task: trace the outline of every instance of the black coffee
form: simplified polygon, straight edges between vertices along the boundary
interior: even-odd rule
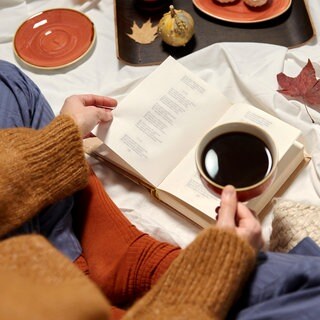
[[[208,143],[204,150],[201,161],[206,175],[214,182],[223,186],[230,184],[237,188],[246,187],[254,184],[262,180],[270,172],[272,165],[272,157],[270,152],[266,145],[263,141],[251,134],[240,132],[232,132],[218,136]]]

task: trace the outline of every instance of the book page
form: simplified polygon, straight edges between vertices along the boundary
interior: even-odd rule
[[[217,121],[216,125],[222,124],[222,123],[234,121],[241,122],[247,122],[258,126],[265,130],[272,138],[277,146],[279,161],[283,156],[294,143],[295,141],[300,139],[301,134],[300,130],[265,112],[253,106],[243,103],[232,104],[232,107]]]
[[[197,174],[191,176],[190,181],[184,174],[176,174],[180,179],[178,182],[180,187],[176,188],[171,187],[171,193],[158,188],[155,192],[155,197],[161,201],[200,226],[205,228],[214,223],[216,219],[216,214],[215,209],[219,204],[219,199],[204,187]],[[267,206],[270,201],[285,184],[289,183],[294,176],[293,173],[297,173],[307,164],[309,159],[304,157],[304,148],[302,144],[295,142],[281,160],[278,166],[278,172],[272,184],[264,193],[248,202],[247,205],[259,215]],[[183,170],[183,166],[178,166],[178,170]],[[176,190],[179,194],[179,197],[175,196]],[[161,185],[165,187],[166,181]],[[186,160],[185,165],[189,166]],[[168,186],[167,190],[170,190]]]
[[[114,118],[110,126],[104,131],[100,128],[96,134],[104,143],[154,186],[158,186],[177,165],[200,138],[222,115],[231,105],[224,95],[210,86],[175,60],[169,57],[120,102],[113,114]]]
[[[196,165],[195,159],[196,147],[194,147],[180,163],[160,185],[157,189],[163,190],[175,196],[198,210],[213,218],[216,216],[215,209],[220,203],[220,199],[211,192],[202,182],[198,171]]]
[[[163,182],[159,187],[160,190],[163,190],[184,201],[190,205],[201,211],[210,217],[215,216],[215,208],[219,205],[220,201],[218,197],[213,194],[202,182],[196,166],[195,156],[196,150],[196,145]],[[219,119],[215,126],[225,122],[231,122],[240,121],[253,123],[261,127],[269,133],[274,140],[278,150],[279,162],[283,159],[288,150],[300,152],[300,149],[292,147],[299,138],[301,133],[299,130],[268,114],[252,106],[245,104],[235,104],[229,108],[227,112]],[[259,202],[259,197],[248,202],[248,206],[254,210],[261,209]],[[299,163],[303,157],[302,151],[299,157]],[[286,167],[286,164],[282,164],[282,167]],[[277,175],[281,175],[278,169]],[[294,158],[293,154],[289,156]]]

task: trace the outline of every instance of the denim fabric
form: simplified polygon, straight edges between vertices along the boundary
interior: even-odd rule
[[[306,319],[311,320],[320,318],[320,248],[309,238],[305,238],[288,254],[267,252],[265,253],[261,252],[258,256],[258,265],[255,272],[251,278],[246,289],[241,294],[241,299],[238,303],[232,310],[228,319],[247,320],[260,320],[264,319],[273,320],[283,319],[287,320],[296,319]]]
[[[51,108],[37,86],[28,77],[12,64],[0,60],[0,128],[27,127],[39,129],[45,126],[54,118],[54,114]],[[21,234],[36,233],[44,235],[54,246],[72,260],[76,259],[82,251],[79,242],[75,236],[72,227],[72,216],[71,212],[73,205],[73,197],[69,197],[45,209],[35,217],[17,229],[11,232],[5,237]]]

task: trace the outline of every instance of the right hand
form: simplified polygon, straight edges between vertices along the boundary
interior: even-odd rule
[[[256,251],[256,252],[262,248],[264,243],[262,236],[261,227],[260,223],[251,210],[246,206],[242,203],[237,201],[236,191],[233,186],[227,185],[223,190],[221,197],[221,202],[219,211],[218,220],[216,226],[222,228],[226,228],[234,230],[237,235],[247,241]]]

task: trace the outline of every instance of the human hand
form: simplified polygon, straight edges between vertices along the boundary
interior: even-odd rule
[[[236,191],[234,187],[229,185],[224,188],[221,197],[221,202],[220,206],[218,219],[217,223],[217,227],[224,228],[233,229],[239,237],[249,242],[250,245],[257,251],[262,248],[264,243],[263,241],[260,222],[258,220],[250,209],[242,203],[237,201]]]
[[[75,122],[78,126],[82,135],[82,136],[86,136],[98,123],[103,122],[107,122],[112,120],[112,115],[111,111],[115,108],[117,104],[116,100],[111,98],[97,95],[89,94],[82,95],[73,95],[67,98],[64,103],[61,109],[60,114],[69,115]]]

